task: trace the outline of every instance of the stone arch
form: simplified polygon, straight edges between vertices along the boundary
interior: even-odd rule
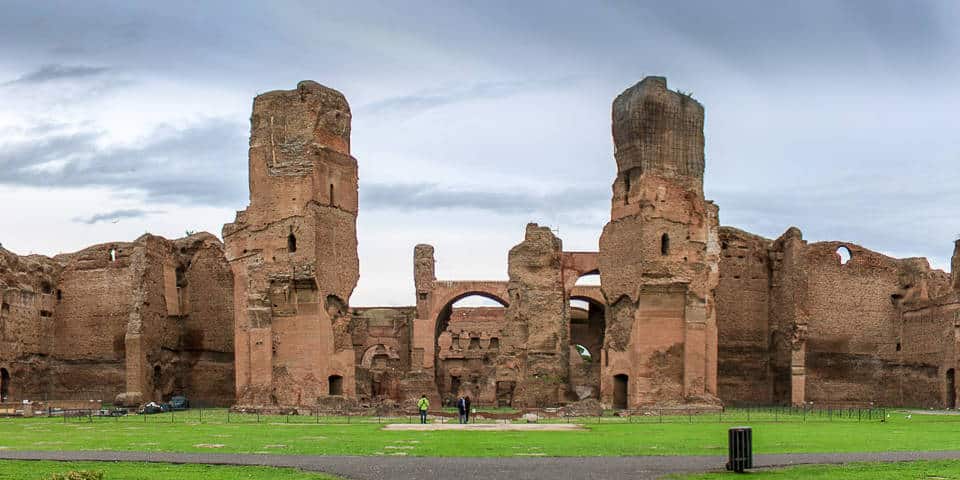
[[[565,292],[569,294],[570,290],[574,288],[577,282],[583,277],[595,275],[599,275],[599,256],[598,252],[563,252],[561,260],[563,272],[563,280]]]
[[[471,282],[436,282],[433,294],[432,308],[427,319],[430,330],[428,334],[431,341],[430,345],[425,348],[424,355],[430,356],[437,396],[437,400],[442,403],[451,388],[459,389],[460,378],[454,379],[448,378],[444,363],[440,361],[441,343],[441,336],[448,328],[453,310],[454,304],[461,300],[471,297],[482,297],[493,301],[505,308],[509,306],[507,287],[507,282]],[[450,382],[452,386],[448,386],[446,382]]]
[[[578,401],[587,398],[600,399],[602,384],[602,360],[606,331],[606,304],[598,287],[576,287],[569,298],[569,302],[585,302],[587,306],[586,312],[575,312],[571,310],[569,326],[570,360],[569,367],[570,377],[570,391]],[[589,352],[589,362],[581,356],[580,347]]]
[[[836,257],[840,265],[846,265],[853,257],[852,250],[848,246],[844,245],[839,245],[836,250]]]
[[[361,358],[361,366],[365,368],[370,369],[373,365],[374,358],[380,355],[385,355],[392,360],[400,360],[400,355],[396,348],[382,344],[375,344],[366,349]]]
[[[442,329],[440,325],[442,317],[451,309],[453,305],[459,301],[469,297],[476,296],[482,297],[497,302],[505,308],[509,307],[509,302],[495,292],[485,291],[472,291],[468,290],[449,297],[443,304],[441,308],[435,312],[436,314],[434,321],[435,330]]]

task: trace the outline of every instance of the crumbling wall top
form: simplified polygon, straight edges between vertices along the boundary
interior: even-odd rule
[[[670,178],[691,177],[702,181],[704,166],[704,138],[703,133],[704,107],[689,94],[668,90],[665,77],[647,77],[640,82],[626,90],[615,99],[613,105],[612,126],[618,172],[623,173],[635,168]]]
[[[313,81],[300,81],[295,90],[276,90],[259,95],[254,99],[251,126],[250,147],[269,146],[271,150],[271,162],[277,166],[292,163],[300,163],[314,145],[329,148],[345,155],[350,153],[351,114],[349,105],[343,93]]]
[[[952,258],[951,266],[952,286],[955,291],[960,291],[960,238],[955,243],[955,247],[954,252]]]

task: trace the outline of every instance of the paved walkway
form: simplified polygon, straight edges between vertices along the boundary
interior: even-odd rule
[[[491,479],[506,478],[521,480],[554,480],[572,478],[611,479],[655,479],[670,473],[698,472],[722,469],[726,459],[718,456],[604,457],[480,458],[422,457],[367,457],[174,453],[118,452],[91,451],[55,452],[0,450],[0,459],[79,461],[127,461],[238,465],[257,465],[298,468],[309,471],[323,472],[360,480],[412,479],[439,480]],[[887,462],[917,460],[960,459],[960,451],[902,452],[835,454],[789,454],[759,455],[754,458],[757,467],[766,467],[805,464],[831,464],[855,462]]]

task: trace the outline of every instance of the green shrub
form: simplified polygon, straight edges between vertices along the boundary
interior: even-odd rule
[[[70,471],[66,473],[54,473],[42,480],[104,480],[104,473],[101,471]]]

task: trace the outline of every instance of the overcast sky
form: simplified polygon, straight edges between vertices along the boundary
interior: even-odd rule
[[[927,256],[935,267],[946,268],[960,224],[960,136],[957,126],[960,98],[960,1],[858,1],[610,2],[259,2],[4,2],[0,19],[0,243],[18,253],[56,254],[114,240],[130,241],[147,231],[174,239],[188,230],[219,232],[247,203],[246,148],[252,97],[262,91],[293,88],[300,79],[311,79],[344,92],[353,109],[352,150],[360,165],[360,281],[352,305],[413,304],[412,249],[417,242],[436,246],[438,276],[447,279],[505,279],[507,249],[522,240],[525,223],[532,220],[558,229],[566,250],[594,250],[609,213],[610,185],[615,175],[610,129],[610,104],[615,96],[647,75],[666,75],[670,88],[690,91],[706,108],[706,193],[720,205],[721,223],[773,238],[795,224],[808,240],[844,240],[895,256]]]

